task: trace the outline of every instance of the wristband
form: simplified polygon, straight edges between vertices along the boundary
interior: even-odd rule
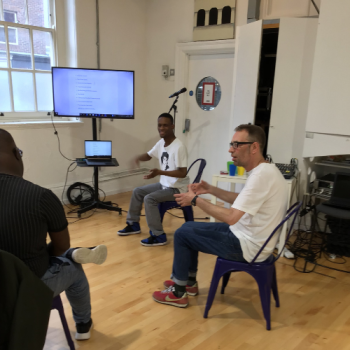
[[[198,198],[197,194],[191,201],[191,205],[196,206],[196,199]]]

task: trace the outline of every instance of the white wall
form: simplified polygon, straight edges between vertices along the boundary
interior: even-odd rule
[[[272,155],[274,162],[279,163],[289,163],[291,158],[297,158],[299,162],[300,178],[300,192],[304,193],[306,189],[307,176],[302,157],[305,137],[305,127],[306,123],[310,90],[312,67],[313,63],[317,30],[317,19],[311,18],[281,18],[278,42],[277,58],[274,82],[274,90],[271,114],[269,137],[267,153]]]
[[[350,124],[349,119],[350,101],[349,97],[350,89],[350,70],[349,66],[350,56],[350,52],[349,41],[347,37],[350,30],[350,23],[348,16],[350,9],[350,2],[347,0],[323,0],[321,14],[319,20],[319,24],[312,80],[309,110],[307,124],[307,131],[322,133],[344,135],[350,135]]]
[[[171,102],[168,97],[174,90],[174,77],[165,79],[160,75],[162,65],[167,64],[173,69],[175,65],[175,43],[192,41],[194,0],[100,0],[100,32],[101,68],[135,70],[136,82],[136,97],[135,120],[103,121],[101,139],[113,139],[113,153],[120,163],[119,168],[102,168],[101,175],[124,170],[129,168],[129,160],[135,155],[148,150],[158,139],[156,124],[157,116],[170,108]],[[60,55],[57,63],[61,66],[75,66],[87,68],[97,68],[96,27],[96,4],[94,0],[57,0],[57,7],[63,13],[57,23],[58,30],[57,43]],[[24,149],[25,178],[40,185],[54,189],[57,194],[61,192],[69,162],[60,156],[56,138],[51,127],[24,127],[15,129],[9,128],[20,148]],[[83,156],[83,141],[92,137],[91,120],[85,120],[80,125],[65,125],[58,128],[62,151],[66,156],[72,159]],[[143,184],[142,176],[138,175],[102,183],[100,187],[112,193],[131,190],[135,186]],[[79,181],[90,181],[92,174],[92,169],[78,169],[69,174],[68,183]],[[236,25],[246,24],[247,0],[237,0]],[[76,32],[66,23],[76,16]],[[71,9],[75,2],[75,12]]]
[[[161,74],[162,65],[169,65],[170,68],[175,68],[175,49],[176,43],[192,41],[194,0],[149,0],[147,8],[147,45],[146,49],[147,71],[147,103],[149,122],[147,133],[155,136],[147,142],[147,147],[151,148],[158,134],[156,128],[156,118],[163,112],[168,112],[173,102],[169,97],[174,91],[175,85],[175,77],[164,78]],[[177,133],[181,132],[181,126],[177,125],[180,127],[175,129]],[[178,113],[177,120],[183,119]]]
[[[136,155],[146,151],[145,143],[150,138],[156,139],[156,131],[151,135],[146,131],[148,123],[147,119],[146,96],[146,8],[147,2],[143,0],[100,0],[101,68],[135,70],[136,93],[135,120],[127,120],[103,121],[101,139],[108,139],[113,140],[113,155],[118,159],[120,166],[116,168],[101,168],[101,175],[113,172],[126,170],[130,168],[129,160]],[[67,167],[71,163],[59,155],[57,139],[51,125],[30,127],[24,126],[15,129],[6,127],[13,135],[17,144],[24,152],[25,173],[24,177],[30,181],[51,189],[60,197],[65,180]],[[57,1],[58,28],[57,39],[57,46],[59,51],[58,64],[62,66],[77,66],[83,68],[97,68],[96,23],[96,9],[95,0],[75,0],[76,28],[76,34],[66,22],[72,17],[71,8],[75,1]],[[84,156],[83,143],[85,139],[92,139],[92,125],[91,120],[85,119],[82,124],[58,126],[62,152],[69,158],[73,159]],[[116,180],[100,183],[100,187],[109,193],[114,193],[128,191],[145,182],[140,174]],[[87,182],[91,181],[92,169],[84,169],[78,168],[73,172],[69,174],[68,184],[78,181]],[[73,61],[76,52],[77,64]],[[76,39],[76,47],[73,46]]]
[[[300,17],[313,16],[318,14],[314,6],[312,5],[311,0],[261,0],[260,11],[260,19],[277,19],[283,17]],[[317,7],[320,8],[320,4],[321,0],[316,0],[315,2]]]

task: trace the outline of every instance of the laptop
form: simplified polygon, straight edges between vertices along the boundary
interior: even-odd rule
[[[103,166],[114,165],[112,158],[112,141],[103,141],[85,140],[85,156],[87,165],[99,166]]]
[[[335,207],[350,210],[350,173],[336,172],[333,187],[330,200],[322,203],[326,205]]]

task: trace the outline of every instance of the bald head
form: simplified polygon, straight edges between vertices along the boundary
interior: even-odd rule
[[[23,176],[23,163],[21,155],[19,151],[11,134],[4,129],[0,129],[0,173],[4,173],[21,177]]]
[[[4,129],[0,129],[0,151],[1,153],[5,152],[14,147],[15,147],[15,143],[13,138],[11,134],[5,130]]]

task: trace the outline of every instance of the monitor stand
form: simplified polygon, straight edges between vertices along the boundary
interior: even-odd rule
[[[104,202],[100,201],[99,198],[99,194],[98,177],[99,171],[98,166],[94,166],[94,198],[92,202],[88,203],[85,204],[83,208],[79,209],[77,212],[78,217],[81,217],[81,214],[94,209],[103,209],[111,211],[115,211],[119,212],[119,215],[122,215],[122,209],[118,207],[114,207],[110,201]],[[92,118],[93,140],[97,142],[97,133],[96,118]]]

